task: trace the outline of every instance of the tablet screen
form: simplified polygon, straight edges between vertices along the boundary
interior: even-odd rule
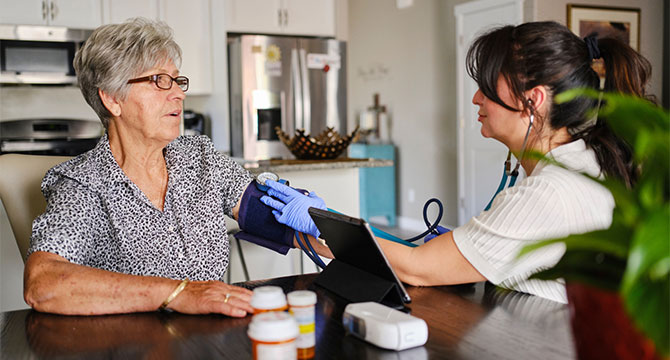
[[[409,303],[411,300],[403,285],[399,280],[388,262],[368,225],[365,220],[310,207],[309,212],[316,225],[321,233],[321,238],[325,240],[336,259],[343,262],[397,284],[404,302]]]

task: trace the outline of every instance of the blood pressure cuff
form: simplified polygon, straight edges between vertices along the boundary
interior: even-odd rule
[[[272,212],[272,208],[264,204],[260,200],[261,197],[267,194],[258,189],[255,185],[255,181],[252,181],[245,191],[242,197],[238,214],[238,223],[242,231],[233,235],[237,238],[248,241],[286,255],[289,249],[293,248],[294,230],[287,226],[277,222]]]

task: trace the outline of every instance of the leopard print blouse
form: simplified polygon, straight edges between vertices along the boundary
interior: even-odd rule
[[[38,251],[55,253],[74,263],[121,273],[181,279],[187,277],[193,280],[221,280],[228,266],[229,244],[223,215],[232,216],[232,211],[252,178],[249,172],[231,159],[217,152],[206,136],[180,136],[165,148],[164,153],[169,177],[163,212],[156,208],[145,195],[125,174],[116,162],[111,152],[107,135],[104,135],[95,148],[53,168],[45,174],[41,187],[48,204],[45,212],[34,220],[29,254]]]

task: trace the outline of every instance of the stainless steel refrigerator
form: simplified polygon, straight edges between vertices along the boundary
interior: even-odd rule
[[[333,127],[343,136],[346,132],[346,44],[341,41],[326,39],[249,35],[242,35],[228,38],[231,144],[231,156],[254,160],[293,157],[277,136],[274,126],[280,126],[284,132],[293,136],[296,129],[305,129],[305,133],[315,136],[329,127]]]

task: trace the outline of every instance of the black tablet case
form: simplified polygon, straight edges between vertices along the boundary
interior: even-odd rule
[[[321,233],[320,237],[325,240],[335,257],[321,273],[314,282],[319,285],[352,302],[375,301],[396,308],[402,308],[404,303],[403,294],[389,266],[386,262],[374,238],[370,233],[363,220],[310,207],[309,212],[311,216]]]

